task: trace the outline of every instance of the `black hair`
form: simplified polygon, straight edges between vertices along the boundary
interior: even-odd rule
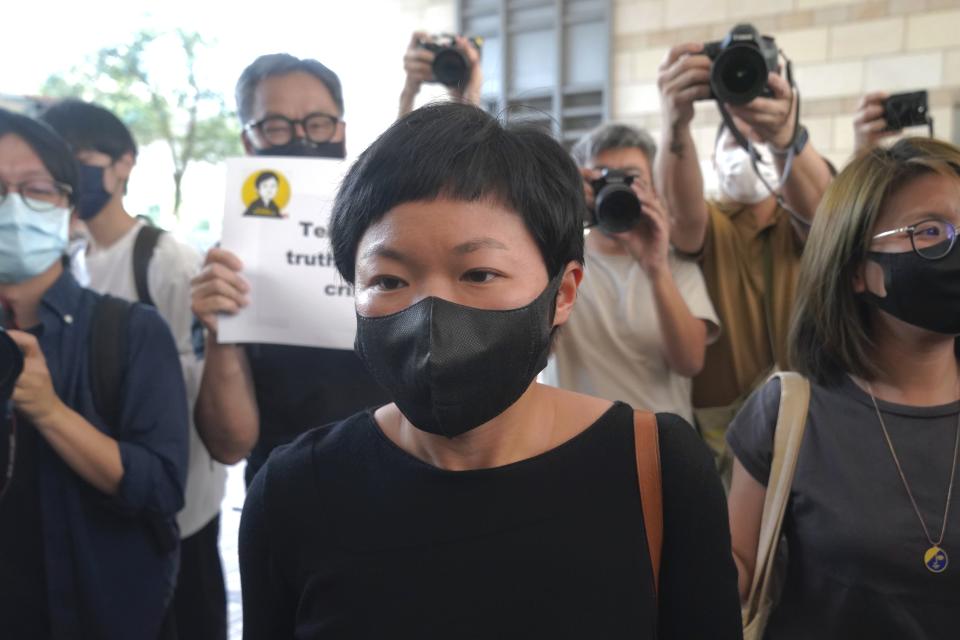
[[[60,134],[75,153],[83,151],[94,151],[106,154],[114,161],[129,153],[136,157],[138,150],[133,135],[126,125],[112,112],[98,105],[75,99],[67,99],[56,103],[48,108],[39,117]]]
[[[368,228],[396,206],[409,202],[434,200],[439,197],[470,202],[489,199],[516,211],[539,247],[550,278],[557,276],[570,261],[583,262],[583,221],[586,207],[582,187],[582,179],[574,162],[562,146],[546,133],[530,127],[505,126],[479,108],[455,102],[425,106],[397,121],[362,154],[344,178],[332,209],[330,235],[337,268],[346,281],[354,283],[356,253],[360,240]]]
[[[279,178],[277,174],[271,171],[262,171],[258,176],[255,181],[255,187],[259,188],[262,183],[270,179],[276,180],[279,184]]]
[[[78,190],[78,171],[75,158],[64,140],[47,125],[29,117],[0,108],[0,137],[10,134],[16,135],[25,141],[38,156],[54,180],[70,187],[71,192],[68,196],[68,202],[75,204]]]
[[[344,112],[343,92],[340,80],[336,73],[315,59],[301,59],[286,53],[261,55],[243,71],[236,85],[235,97],[241,125],[246,125],[252,117],[253,105],[256,88],[262,80],[268,77],[285,75],[296,72],[304,72],[318,79],[328,90],[339,111],[338,116],[342,117]]]

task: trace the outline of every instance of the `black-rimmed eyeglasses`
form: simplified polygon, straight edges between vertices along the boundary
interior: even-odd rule
[[[294,120],[281,115],[270,115],[258,121],[246,123],[245,130],[256,129],[268,143],[275,146],[289,144],[296,136],[296,125],[301,125],[306,140],[318,144],[330,141],[336,133],[339,117],[323,113],[313,113],[300,120]]]
[[[930,260],[938,260],[948,255],[956,244],[957,234],[956,226],[951,223],[936,219],[929,219],[914,224],[882,232],[873,236],[873,240],[881,239],[904,233],[909,236],[913,250],[921,257]]]
[[[27,207],[37,212],[45,212],[50,211],[62,205],[63,200],[72,193],[72,189],[69,185],[52,180],[38,179],[25,181],[15,185],[10,185],[0,182],[0,205],[4,202],[10,193],[19,193]]]

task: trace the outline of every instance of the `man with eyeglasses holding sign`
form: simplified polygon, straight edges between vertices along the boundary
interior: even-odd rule
[[[204,269],[192,282],[192,309],[208,329],[206,363],[195,413],[197,428],[214,458],[230,465],[249,455],[246,477],[248,484],[274,447],[290,441],[309,428],[348,417],[359,410],[389,402],[385,393],[373,380],[353,351],[267,344],[217,344],[217,315],[236,313],[246,305],[252,292],[242,273],[244,264],[230,252],[216,247],[208,253]],[[338,76],[316,60],[299,59],[284,53],[258,57],[241,75],[236,90],[238,110],[243,126],[243,144],[248,154],[332,158],[345,158],[345,129],[342,90]]]

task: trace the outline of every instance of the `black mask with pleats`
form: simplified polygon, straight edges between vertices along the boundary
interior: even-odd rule
[[[886,296],[880,297],[868,291],[864,292],[863,297],[876,307],[905,322],[934,332],[952,335],[960,334],[960,249],[955,245],[948,255],[938,260],[927,260],[912,251],[900,253],[869,252],[868,258],[883,267]]]
[[[341,159],[346,158],[345,141],[334,142],[314,143],[302,138],[295,138],[286,144],[271,146],[255,150],[255,154],[259,156],[278,156],[311,157]]]
[[[378,383],[388,391],[405,417],[420,430],[449,437],[458,436],[498,416],[518,400],[547,363],[557,294],[562,278],[562,273],[549,283],[543,292],[527,306],[510,310],[490,310],[468,307],[434,297],[427,298],[397,313],[379,317],[357,316],[356,351]]]

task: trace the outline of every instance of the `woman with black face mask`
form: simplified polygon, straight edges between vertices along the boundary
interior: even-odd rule
[[[635,443],[635,413],[629,406],[539,385],[534,378],[545,365],[553,333],[569,318],[582,272],[584,199],[576,166],[552,137],[537,131],[506,129],[478,108],[449,103],[419,109],[395,124],[365,152],[348,174],[337,197],[330,229],[337,265],[344,279],[356,285],[357,353],[395,402],[309,432],[273,455],[250,487],[241,526],[240,549],[245,638],[727,638],[740,638],[740,619],[723,492],[709,455],[691,427],[675,415],[659,414],[636,432],[659,439],[659,457]],[[662,507],[647,490],[651,470],[661,481]]]
[[[960,149],[945,142],[914,137],[861,155],[838,175],[822,200],[805,250],[791,335],[791,363],[812,382],[809,409],[783,526],[789,555],[781,600],[770,618],[766,638],[955,638],[960,617],[960,490],[955,490],[960,439],[960,342],[960,251],[956,244],[960,221]],[[740,573],[741,596],[746,596],[752,580],[765,499],[770,481],[774,431],[781,388],[775,380],[756,392],[733,423],[727,439],[737,458],[729,501],[733,548]]]

